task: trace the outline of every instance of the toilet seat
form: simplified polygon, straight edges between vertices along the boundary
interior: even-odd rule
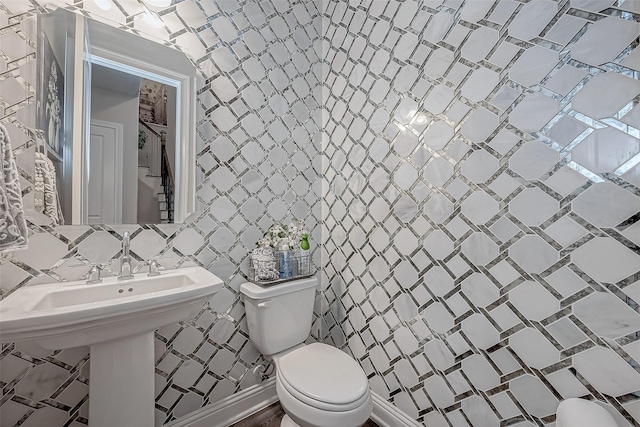
[[[276,365],[278,370],[277,379],[285,390],[301,402],[316,408],[334,412],[350,411],[363,405],[370,397],[368,382],[366,375],[358,363],[347,354],[329,345],[318,343],[314,343],[297,349],[278,358]]]

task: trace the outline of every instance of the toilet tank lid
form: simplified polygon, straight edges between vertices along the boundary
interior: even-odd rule
[[[264,286],[249,282],[243,283],[240,287],[241,293],[253,299],[259,300],[262,299],[266,299],[285,294],[317,286],[317,277],[311,277],[309,278],[294,280],[269,286]]]

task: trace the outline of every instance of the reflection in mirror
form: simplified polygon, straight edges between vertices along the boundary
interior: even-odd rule
[[[36,210],[49,217],[53,224],[87,224],[166,223],[181,222],[195,210],[195,148],[193,144],[195,128],[195,68],[182,52],[61,9],[39,17],[39,79],[36,126],[38,130],[36,164]]]

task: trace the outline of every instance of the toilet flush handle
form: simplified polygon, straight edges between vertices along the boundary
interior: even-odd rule
[[[266,308],[270,306],[270,300],[266,300],[266,301],[261,302],[256,305],[260,308]]]

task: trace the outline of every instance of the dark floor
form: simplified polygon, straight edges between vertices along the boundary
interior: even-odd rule
[[[278,402],[241,421],[232,425],[231,427],[278,427],[284,415],[284,411],[283,410]],[[373,421],[369,420],[362,427],[379,427]]]

